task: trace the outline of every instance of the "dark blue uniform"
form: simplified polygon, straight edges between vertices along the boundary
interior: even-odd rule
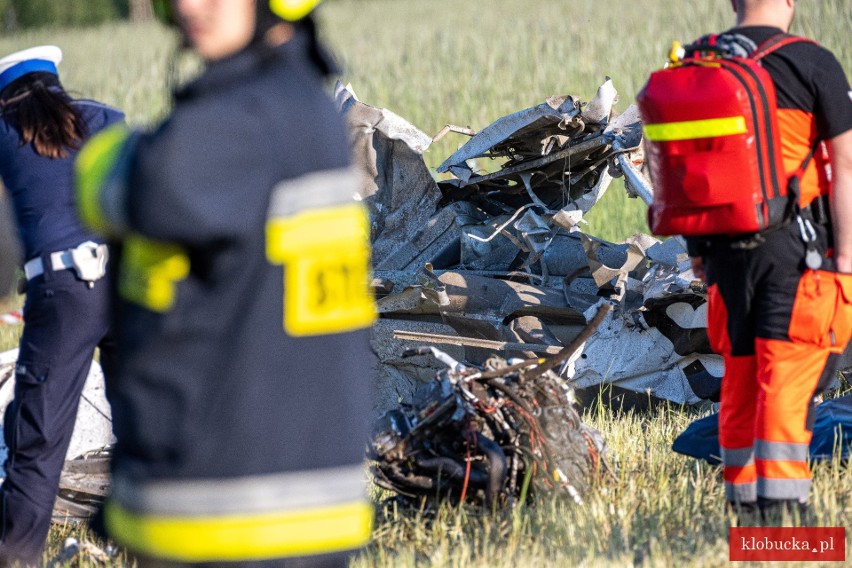
[[[314,556],[328,558],[363,545],[369,540],[372,510],[365,496],[363,462],[371,409],[371,356],[368,333],[376,312],[369,291],[369,223],[364,206],[354,200],[358,181],[349,168],[344,124],[326,93],[321,74],[308,57],[308,39],[301,34],[279,48],[252,49],[209,65],[204,75],[177,94],[173,114],[157,131],[134,138],[124,195],[112,183],[99,198],[110,224],[125,231],[119,277],[120,372],[108,391],[118,440],[113,460],[113,492],[103,515],[110,536],[136,553],[167,560],[187,562],[243,562]]]
[[[110,289],[107,279],[98,280],[92,287],[78,278],[73,269],[53,270],[49,255],[98,239],[81,226],[74,207],[73,172],[74,150],[66,159],[51,159],[37,155],[31,145],[22,146],[19,132],[7,122],[0,120],[0,175],[13,202],[19,233],[26,259],[43,258],[44,273],[29,280],[24,313],[24,326],[15,378],[15,396],[4,417],[4,436],[9,452],[5,466],[6,478],[0,490],[0,555],[35,561],[41,553],[48,531],[60,475],[75,423],[79,401],[90,367],[95,346],[101,345],[101,360],[105,373],[110,373],[115,350],[108,338]],[[121,112],[93,101],[79,100],[73,103],[83,116],[88,136],[124,118]]]

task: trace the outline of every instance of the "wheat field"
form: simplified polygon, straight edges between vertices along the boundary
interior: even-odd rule
[[[480,129],[505,114],[540,103],[551,94],[572,94],[588,101],[608,75],[620,93],[619,112],[627,108],[650,72],[661,65],[673,39],[687,41],[703,33],[723,30],[734,22],[728,1],[681,2],[605,0],[410,0],[338,0],[327,2],[320,15],[323,34],[345,68],[341,81],[351,83],[362,102],[391,109],[432,136],[448,123]],[[541,498],[532,506],[502,513],[446,506],[438,510],[406,509],[383,494],[376,494],[377,521],[372,544],[353,563],[353,567],[416,566],[493,567],[604,566],[727,566],[727,526],[719,469],[672,453],[670,443],[700,411],[669,406],[643,414],[617,414],[605,408],[587,414],[586,419],[603,433],[614,475],[601,476],[581,507],[562,499]],[[66,86],[77,94],[102,100],[125,110],[130,122],[141,127],[154,124],[169,110],[169,85],[193,65],[177,55],[174,35],[155,24],[135,25],[123,23],[82,30],[45,30],[0,37],[0,54],[42,43],[60,44],[66,55],[60,71]],[[801,1],[793,32],[814,37],[835,53],[848,73],[852,72],[852,43],[849,38],[852,4],[849,0]],[[817,526],[852,526],[852,477],[838,461],[817,465],[812,496],[813,512],[802,522]],[[643,203],[628,198],[616,182],[588,217],[588,233],[617,242],[645,228]],[[433,169],[465,140],[449,135],[427,151],[426,162]],[[44,560],[54,557],[66,537],[91,538],[84,527],[54,528]],[[18,340],[16,329],[0,328],[0,344],[9,349]],[[70,565],[101,566],[94,560],[83,556]],[[129,562],[121,553],[111,562],[118,567]]]

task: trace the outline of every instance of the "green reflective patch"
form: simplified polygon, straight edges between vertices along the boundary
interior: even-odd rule
[[[177,284],[188,276],[190,265],[189,258],[180,246],[154,241],[138,235],[130,235],[124,242],[119,282],[119,293],[125,299],[156,312],[168,312],[172,307],[176,297]]]
[[[109,127],[91,138],[81,149],[75,162],[76,201],[79,215],[84,225],[95,232],[106,234],[111,232],[110,221],[105,217],[101,201],[101,195],[105,183],[121,153],[122,148],[130,136],[130,131],[124,124]]]

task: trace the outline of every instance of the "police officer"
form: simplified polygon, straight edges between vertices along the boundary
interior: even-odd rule
[[[369,541],[373,511],[365,497],[363,459],[371,406],[369,329],[376,313],[369,291],[369,225],[365,209],[353,199],[358,185],[349,168],[344,126],[326,93],[323,80],[330,68],[317,39],[311,12],[319,0],[177,0],[154,3],[159,16],[178,25],[187,45],[207,62],[203,74],[175,94],[173,114],[154,132],[145,134],[111,130],[92,141],[80,155],[78,197],[82,217],[92,226],[123,239],[118,279],[120,371],[109,392],[118,441],[113,460],[113,489],[102,514],[107,534],[134,553],[143,564],[222,563],[316,566],[345,566],[349,553]]]
[[[720,441],[727,499],[738,512],[760,510],[764,517],[771,511],[804,509],[812,480],[807,462],[813,423],[814,398],[833,378],[836,362],[852,331],[852,104],[850,88],[840,64],[830,52],[814,43],[798,42],[783,46],[761,60],[776,87],[783,162],[790,177],[805,163],[799,191],[801,219],[755,239],[689,243],[695,268],[706,273],[709,296],[708,332],[714,349],[725,356],[725,374],[722,385],[720,416]],[[737,15],[737,26],[717,38],[717,42],[745,55],[789,28],[795,12],[795,0],[731,0]]]
[[[110,288],[106,275],[107,246],[79,223],[74,205],[73,161],[85,139],[104,128],[124,120],[121,112],[92,100],[70,99],[61,86],[56,70],[63,54],[57,46],[41,46],[12,54],[0,59],[0,175],[12,201],[26,262],[27,294],[24,310],[24,327],[15,375],[14,397],[4,416],[4,438],[9,451],[5,466],[6,477],[0,490],[0,560],[37,563],[47,535],[62,469],[74,427],[80,398],[88,375],[95,346],[101,346],[101,363],[109,376],[116,349],[108,333]]]

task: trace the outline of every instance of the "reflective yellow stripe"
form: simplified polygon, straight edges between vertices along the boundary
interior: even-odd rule
[[[741,116],[729,117],[691,121],[651,124],[645,124],[644,129],[645,136],[651,141],[673,141],[726,136],[748,132],[745,117]]]
[[[105,509],[105,521],[110,536],[133,551],[161,558],[187,562],[256,560],[316,555],[355,549],[368,543],[372,528],[372,506],[363,501],[341,505],[306,510],[238,516],[206,517],[158,517],[132,513],[113,500],[108,500]]]
[[[269,6],[272,12],[284,19],[293,22],[300,20],[309,14],[322,0],[269,0]]]
[[[176,294],[176,283],[188,277],[190,266],[189,260],[183,249],[176,245],[154,241],[132,233],[124,242],[119,284],[119,292],[123,298],[156,312],[165,312],[172,308]]]
[[[110,230],[110,223],[104,214],[100,200],[104,184],[112,169],[121,151],[123,145],[128,139],[130,132],[126,125],[120,124],[109,127],[90,139],[81,149],[75,162],[75,174],[77,205],[81,221],[90,229],[103,234],[108,234]]]
[[[353,202],[343,205],[306,210],[287,217],[273,217],[266,223],[267,257],[271,262],[284,264],[284,328],[291,336],[306,336],[339,333],[369,327],[376,318],[375,304],[369,289],[370,265],[369,218],[363,204]]]

